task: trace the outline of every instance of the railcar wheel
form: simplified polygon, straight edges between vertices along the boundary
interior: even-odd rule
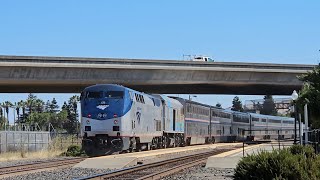
[[[216,143],[215,142],[215,138],[213,136],[212,138],[212,144]]]
[[[158,138],[156,137],[155,136],[152,140],[150,149],[153,150],[157,149],[158,147]]]
[[[167,148],[167,140],[166,136],[163,136],[162,141],[162,146],[164,149]]]
[[[137,151],[137,145],[136,138],[132,137],[134,138],[130,138],[130,143],[129,152],[132,152]]]
[[[142,143],[141,145],[140,140],[137,136],[137,138],[135,138],[136,143],[136,147],[135,151],[138,152],[142,151],[141,150]]]
[[[205,137],[205,144],[209,144],[209,140],[210,141],[208,137]]]

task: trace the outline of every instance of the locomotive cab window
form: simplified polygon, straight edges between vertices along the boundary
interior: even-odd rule
[[[102,96],[102,92],[89,92],[91,91],[87,92],[87,98],[101,98]]]
[[[106,91],[105,97],[107,98],[111,98],[122,99],[123,97],[124,92],[122,91],[108,91],[107,93]]]
[[[82,91],[80,96],[80,100],[82,100],[85,96],[85,92]]]

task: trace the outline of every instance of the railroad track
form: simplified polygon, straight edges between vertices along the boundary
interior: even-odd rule
[[[30,172],[30,171],[41,170],[51,168],[62,167],[78,163],[85,159],[86,158],[71,158],[73,159],[67,158],[69,159],[63,159],[48,161],[43,161],[34,163],[30,163],[26,164],[12,166],[2,167],[0,169],[0,178],[10,175],[9,176],[15,175],[20,173],[24,174]]]
[[[122,169],[109,172],[88,177],[77,179],[80,180],[99,180],[106,179],[111,180],[115,179],[120,180],[131,180],[136,179],[140,180],[159,179],[161,178],[177,172],[183,169],[191,167],[201,163],[206,162],[207,158],[213,155],[219,154],[225,152],[235,149],[236,148],[228,148],[226,149],[216,149],[212,151],[204,153],[197,154],[180,157],[153,163]]]

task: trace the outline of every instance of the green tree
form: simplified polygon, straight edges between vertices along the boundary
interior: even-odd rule
[[[78,133],[79,129],[79,124],[78,119],[77,121],[79,115],[78,114],[77,110],[78,106],[77,105],[80,99],[79,96],[75,96],[77,95],[73,96],[69,99],[68,104],[65,102],[62,108],[64,110],[66,110],[67,114],[67,121],[64,126],[68,133]]]
[[[308,103],[308,108],[310,117],[310,121],[309,122],[312,128],[320,128],[320,76],[320,65],[317,65],[313,70],[304,75],[300,76],[299,75],[299,79],[303,81],[304,83],[302,90],[299,93],[299,97],[297,101],[298,107],[299,110],[300,108],[300,112],[303,113],[303,106]]]
[[[26,99],[27,114],[31,114],[32,112],[36,112],[36,104],[37,98],[34,94],[30,93],[28,96],[27,101]]]
[[[36,112],[40,113],[44,111],[44,105],[45,105],[44,101],[40,99],[36,99],[35,102],[35,104],[34,104]]]
[[[67,116],[67,112],[65,108],[62,108],[61,112],[60,110],[59,112],[59,107],[55,98],[53,98],[50,103],[49,99],[46,104],[46,111],[50,113],[50,122],[53,126],[56,129],[60,131],[65,131],[64,126],[65,124],[68,120]]]
[[[49,126],[48,125],[50,117],[50,113],[42,112],[34,112],[32,113],[27,117],[27,121],[31,123],[31,124],[35,123],[39,125],[41,128]]]
[[[61,110],[60,112],[56,114],[52,113],[50,114],[52,115],[51,119],[51,123],[53,126],[55,128],[61,131],[61,130],[65,131],[64,127],[65,125],[68,121],[68,112],[65,110]]]
[[[49,110],[50,108],[50,112],[55,113],[59,111],[58,109],[59,107],[57,104],[57,102],[55,98],[53,98],[51,102],[50,106]]]
[[[277,115],[277,111],[274,101],[272,97],[272,95],[268,95],[264,96],[264,101],[260,110],[261,115],[262,114],[269,115]]]
[[[243,108],[242,103],[239,98],[238,96],[235,96],[232,102],[233,106],[232,106],[231,110],[236,111],[238,111],[243,112]]]

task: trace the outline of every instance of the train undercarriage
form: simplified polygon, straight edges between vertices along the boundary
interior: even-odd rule
[[[153,137],[152,142],[140,142],[140,137],[123,137],[117,136],[113,137],[106,135],[97,135],[93,137],[84,137],[82,141],[82,147],[85,152],[90,156],[109,155],[117,152],[122,153],[130,152],[145,151],[150,150],[185,146],[186,142],[184,136],[184,134],[180,133],[164,133],[163,136]]]

